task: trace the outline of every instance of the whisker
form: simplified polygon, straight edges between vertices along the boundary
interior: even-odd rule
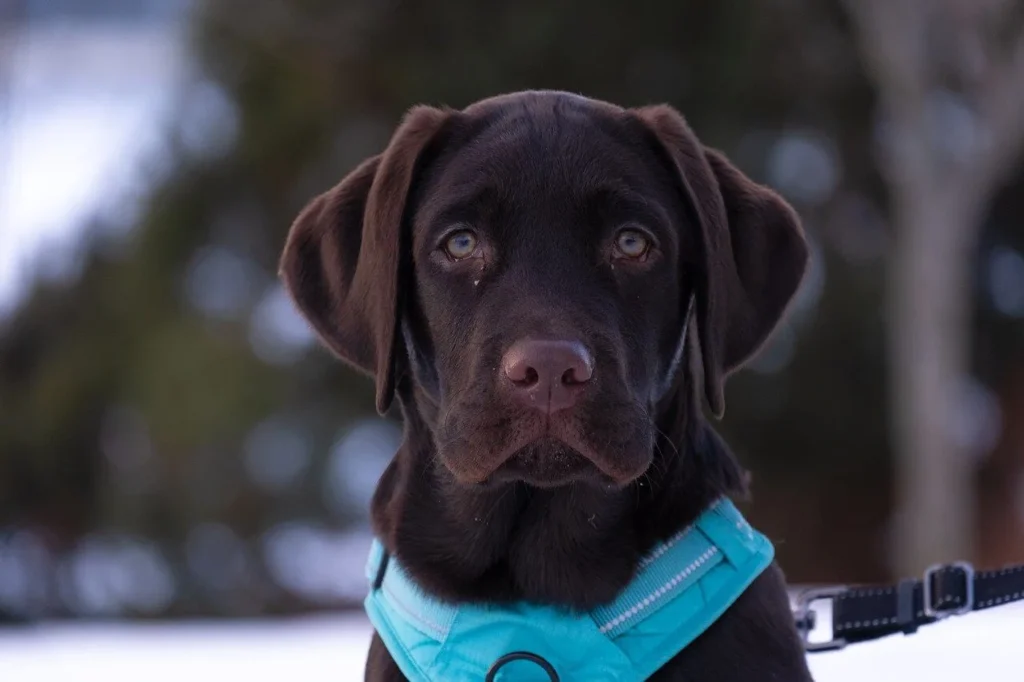
[[[493,516],[503,499],[508,495],[509,489],[514,488],[514,486],[509,486],[502,492],[494,502],[491,507],[490,511],[487,516]]]
[[[675,455],[678,456],[679,454],[679,450],[677,446],[672,441],[668,435],[664,432],[654,423],[655,432],[662,437],[664,441],[671,445]],[[658,445],[658,441],[656,441],[656,448]]]

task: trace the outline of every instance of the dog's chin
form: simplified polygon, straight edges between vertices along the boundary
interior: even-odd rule
[[[610,471],[598,465],[592,460],[566,444],[553,438],[546,437],[521,448],[502,460],[497,467],[489,471],[467,471],[454,467],[443,457],[441,461],[460,485],[476,488],[496,488],[512,484],[521,484],[540,489],[554,489],[575,484],[582,484],[607,491],[614,491],[624,488],[641,476],[646,470],[646,466],[635,472],[614,470]]]
[[[583,483],[605,488],[619,488],[619,483],[599,468],[587,457],[565,444],[553,438],[543,438],[520,449],[507,458],[483,483],[491,485],[498,485],[512,483],[524,483],[530,486],[540,488],[556,488],[576,483]]]

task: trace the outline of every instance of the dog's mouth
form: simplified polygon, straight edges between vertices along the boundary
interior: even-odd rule
[[[474,486],[515,483],[521,483],[540,488],[552,488],[583,482],[607,489],[623,489],[646,472],[654,456],[654,429],[644,409],[632,403],[623,401],[613,407],[583,404],[579,409],[548,416],[529,410],[493,418],[489,413],[501,411],[499,406],[490,410],[476,406],[450,410],[437,435],[438,453],[442,464],[460,484]]]
[[[487,484],[495,484],[521,482],[539,488],[554,488],[580,482],[606,487],[616,487],[620,484],[596,466],[591,460],[559,440],[549,437],[545,437],[522,448],[511,455],[483,482]]]

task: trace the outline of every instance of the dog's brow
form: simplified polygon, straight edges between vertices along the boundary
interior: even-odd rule
[[[588,193],[591,197],[597,200],[611,201],[626,204],[647,205],[650,201],[641,193],[636,191],[624,183],[603,183],[590,189]]]
[[[479,185],[460,188],[446,195],[432,206],[429,222],[430,229],[441,229],[455,222],[475,220],[479,218],[479,214],[482,208],[493,200],[497,190],[489,185]]]
[[[588,192],[587,199],[615,212],[637,214],[648,221],[653,221],[668,226],[670,222],[669,216],[661,205],[646,195],[620,183],[603,184],[593,188]]]

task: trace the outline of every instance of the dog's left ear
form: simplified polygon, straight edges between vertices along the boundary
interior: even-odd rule
[[[409,195],[425,151],[449,117],[451,112],[421,105],[409,111],[384,152],[363,162],[336,186],[312,200],[302,211],[290,229],[278,271],[298,308],[330,349],[348,364],[376,377],[376,409],[384,415],[393,399],[396,337],[400,303],[399,299],[400,265]]]
[[[699,228],[703,253],[695,279],[698,333],[700,339],[706,399],[714,415],[720,418],[724,412],[724,384],[728,375],[740,367],[758,351],[779,322],[803,278],[809,255],[801,224],[794,210],[775,192],[750,180],[719,152],[702,146],[680,114],[666,104],[631,110],[655,136],[658,146],[670,159]]]

